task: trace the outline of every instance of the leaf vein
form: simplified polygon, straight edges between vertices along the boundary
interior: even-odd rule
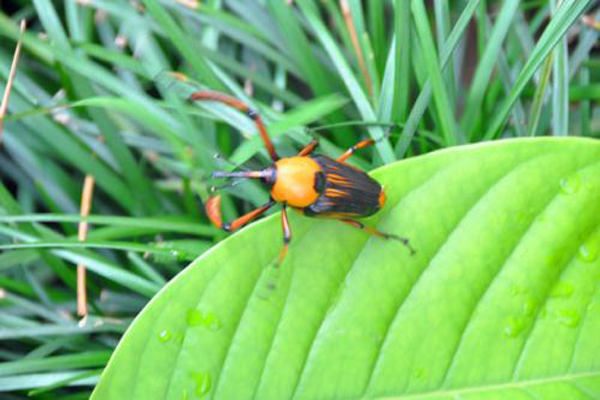
[[[442,388],[446,383],[451,371],[455,365],[457,359],[464,342],[464,335],[468,329],[472,321],[472,317],[475,311],[481,302],[486,296],[498,276],[510,260],[512,256],[519,247],[525,237],[531,233],[531,228],[536,220],[532,219],[527,227],[516,242],[512,250],[506,256],[496,273],[471,310],[465,325],[461,331],[460,339],[450,359],[451,361],[449,366],[446,370],[441,382]],[[552,196],[549,196],[544,205],[545,210],[559,194],[558,187]],[[544,303],[547,299],[547,295],[544,300]],[[531,328],[533,331],[534,327]]]
[[[573,365],[575,361],[575,355],[579,346],[579,338],[585,324],[587,315],[588,307],[592,301],[593,301],[597,291],[598,285],[595,285],[591,295],[587,302],[583,308],[582,323],[578,329],[575,341],[575,345],[573,349],[569,363],[569,367],[568,369],[570,372],[573,368]],[[598,224],[595,229],[592,229],[592,232],[598,228]]]
[[[414,293],[414,289],[422,278],[425,272],[430,266],[432,262],[437,256],[442,248],[445,246],[456,230],[461,224],[464,219],[471,211],[478,202],[494,187],[498,184],[503,177],[507,175],[521,164],[533,160],[531,159],[526,159],[518,163],[506,171],[494,181],[490,183],[490,186],[486,189],[475,199],[473,203],[456,223],[455,225],[440,245],[438,249],[431,257],[414,282],[410,290],[400,302],[394,315],[388,323],[385,331],[384,338],[379,347],[376,358],[370,371],[366,386],[363,391],[363,397],[367,393],[372,383],[373,377],[381,358],[382,350],[389,338],[391,328],[408,298]]]
[[[546,304],[550,296],[551,291],[554,286],[573,262],[577,254],[579,246],[571,249],[571,257],[565,260],[563,264],[560,267],[560,272],[556,274],[555,278],[550,285],[547,285],[547,289],[541,302],[542,306],[537,311],[535,319],[538,320],[538,315]],[[537,325],[534,324],[525,334],[524,341],[518,358],[513,368],[512,377],[511,379],[514,381],[522,363],[527,349],[531,342],[531,335]],[[574,174],[591,165],[593,163],[588,163],[579,167],[574,173]]]

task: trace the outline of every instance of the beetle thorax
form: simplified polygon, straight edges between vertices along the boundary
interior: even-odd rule
[[[317,162],[309,157],[303,156],[297,156],[279,159],[275,164],[276,172],[276,179],[271,191],[271,195],[276,202],[284,202],[293,207],[300,208],[304,208],[315,202],[319,195],[315,188],[315,175],[322,170]]]

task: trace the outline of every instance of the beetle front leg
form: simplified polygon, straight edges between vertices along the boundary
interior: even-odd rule
[[[227,232],[232,232],[242,227],[252,220],[265,212],[276,203],[272,200],[266,204],[248,213],[229,223],[223,223],[222,220],[220,208],[221,196],[219,195],[208,199],[206,203],[205,208],[208,217],[213,224],[220,229],[222,229]]]
[[[280,253],[277,265],[279,267],[287,254],[288,250],[289,243],[291,242],[292,236],[291,228],[289,222],[287,214],[287,206],[284,202],[281,214],[282,216],[282,220],[283,240],[284,244],[282,249]]]
[[[393,234],[382,232],[366,226],[362,223],[358,221],[350,219],[341,219],[341,221],[356,228],[360,229],[366,232],[375,236],[381,237],[385,239],[392,239],[397,240],[403,243],[410,251],[413,256],[416,252],[410,244],[409,239]]]

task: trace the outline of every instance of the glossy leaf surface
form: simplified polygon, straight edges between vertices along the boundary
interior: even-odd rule
[[[253,224],[203,254],[162,290],[142,312],[124,336],[93,395],[92,399],[184,399],[203,398],[236,399],[397,398],[460,399],[598,398],[600,390],[600,141],[570,138],[508,141],[454,148],[386,166],[372,173],[385,187],[389,198],[385,209],[366,223],[409,238],[417,253],[413,256],[398,242],[374,238],[337,221],[309,219],[291,212],[293,239],[287,259],[278,272],[271,267],[282,245],[279,214]]]

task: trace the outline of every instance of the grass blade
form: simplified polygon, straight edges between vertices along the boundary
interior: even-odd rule
[[[564,136],[568,135],[569,116],[569,83],[567,39],[565,35],[559,42],[556,47],[553,62],[553,79],[552,102],[552,134],[558,136]],[[556,12],[557,0],[551,0],[550,3],[552,13]]]
[[[217,90],[225,91],[225,88],[205,60],[200,55],[195,44],[191,42],[191,35],[185,33],[177,23],[162,6],[160,3],[153,0],[143,0],[148,11],[153,17],[156,22],[161,26],[166,34],[171,40],[172,43],[192,66],[198,77],[209,86]]]
[[[319,40],[327,51],[329,56],[336,67],[362,117],[366,121],[376,121],[376,115],[370,104],[368,99],[342,53],[318,15],[313,8],[306,3],[302,2],[299,5],[304,14]],[[384,139],[379,141],[376,146],[377,151],[384,163],[389,163],[396,160],[388,140]],[[372,138],[379,139],[383,137],[383,130],[378,127],[371,127],[368,129]]]
[[[505,39],[509,29],[513,23],[514,16],[519,6],[520,1],[506,1],[504,2],[486,45],[483,55],[479,63],[468,94],[465,106],[465,114],[462,119],[462,126],[466,133],[469,140],[475,136],[475,132],[479,127],[483,116],[481,110],[484,97],[497,61],[497,55],[502,48],[502,44]]]
[[[535,72],[539,68],[550,53],[571,26],[580,16],[591,2],[590,0],[576,0],[568,2],[563,2],[559,7],[538,41],[533,51],[516,80],[513,88],[509,96],[505,99],[496,113],[489,127],[484,136],[484,140],[489,140],[499,135],[503,128],[513,105]]]
[[[459,132],[453,113],[455,113],[451,106],[447,88],[442,73],[440,64],[438,60],[438,56],[428,20],[428,17],[425,6],[422,0],[414,0],[412,3],[412,10],[415,23],[420,40],[422,52],[429,76],[431,80],[433,95],[437,113],[441,126],[440,128],[443,134],[446,146],[458,144],[463,142],[462,136]]]
[[[531,107],[529,124],[528,129],[528,136],[535,136],[537,133],[538,125],[542,110],[549,86],[549,82],[553,65],[554,52],[546,60],[542,68],[542,73],[534,95],[533,102]]]
[[[395,151],[399,158],[403,158],[406,153],[422,117],[429,103],[431,95],[431,84],[429,80],[423,87],[409,115],[401,137],[396,146]],[[479,4],[479,0],[470,0],[465,7],[450,34],[445,44],[441,50],[440,60],[442,66],[445,66],[449,60],[461,37]]]

